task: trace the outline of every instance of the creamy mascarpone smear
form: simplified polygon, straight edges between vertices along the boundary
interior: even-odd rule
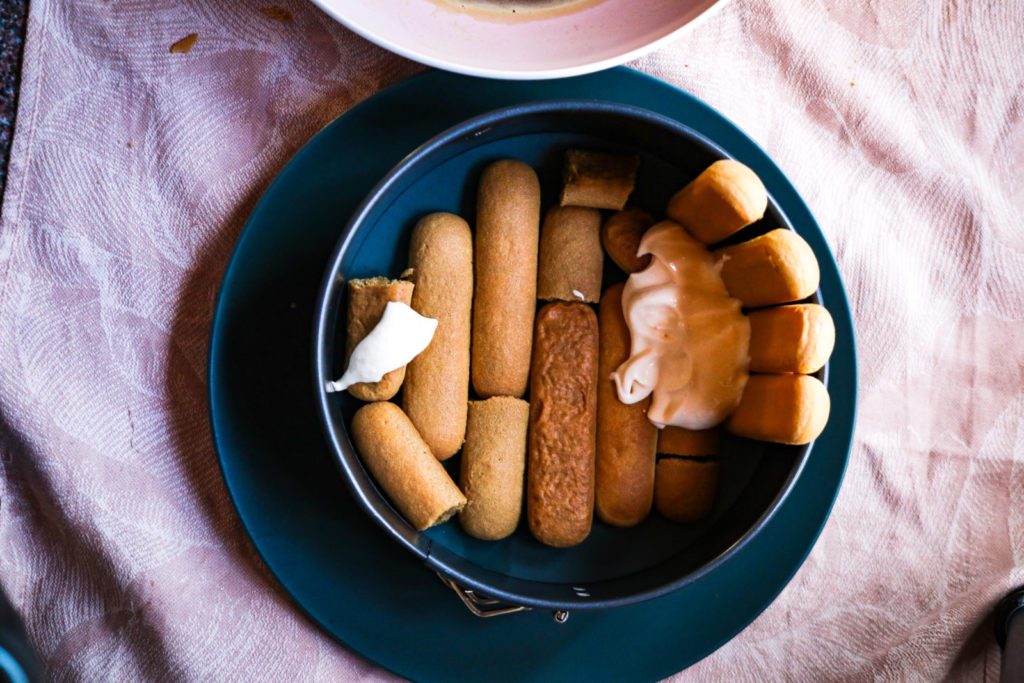
[[[662,221],[646,232],[639,246],[638,256],[649,254],[653,257],[647,268],[630,276],[624,288],[622,306],[631,337],[631,355],[612,375],[620,401],[630,405],[653,395],[647,418],[658,427],[675,426],[693,430],[710,428],[722,422],[737,407],[748,378],[750,327],[738,301],[730,297],[720,276],[720,265],[704,245],[694,239],[679,225],[670,221]]]
[[[327,383],[326,389],[328,393],[344,391],[353,384],[380,381],[386,373],[405,366],[430,344],[438,324],[437,320],[422,316],[404,302],[387,302],[382,318],[368,335],[354,347],[343,376],[337,381]]]

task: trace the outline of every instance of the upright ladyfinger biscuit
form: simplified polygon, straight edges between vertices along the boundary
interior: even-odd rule
[[[410,304],[414,287],[411,282],[380,277],[366,279],[352,279],[348,284],[346,363],[356,345],[372,331],[382,317],[386,304],[393,301]],[[372,383],[358,383],[349,387],[348,391],[353,397],[365,401],[388,400],[396,394],[404,379],[406,366],[385,373],[380,381]]]
[[[639,157],[635,155],[612,154],[583,150],[570,150],[566,152],[563,170],[563,179],[564,185],[560,200],[561,206],[575,206],[619,210],[624,207],[634,187],[636,173],[639,163]]]
[[[529,420],[529,403],[520,399],[509,397],[494,397],[483,401],[471,401],[469,407],[466,440],[461,458],[460,485],[469,502],[459,515],[462,528],[472,536],[485,540],[499,540],[514,533],[520,519],[526,460],[526,443]]]
[[[590,532],[594,506],[597,396],[598,338],[597,318],[588,305],[558,302],[545,305],[538,313],[531,376],[531,406],[528,460],[527,511],[530,530],[539,541],[554,547],[568,547],[582,542]]]
[[[830,400],[827,390],[819,380],[811,376],[790,374],[786,375],[751,375],[739,405],[726,423],[726,427],[730,432],[747,438],[793,445],[806,444],[818,437],[826,425],[830,409]]]
[[[552,207],[547,213],[541,233],[537,295],[539,299],[546,300],[597,302],[601,295],[601,282],[603,266],[603,256],[600,238],[601,213],[595,209],[576,207]]]
[[[824,366],[832,352],[835,340],[835,327],[828,310],[817,304],[797,304],[752,311],[749,316],[751,330],[750,347],[750,368],[751,372],[812,374]]]
[[[672,197],[666,210],[667,217],[684,226],[695,239],[707,244],[721,241],[744,227],[762,218],[767,207],[767,192],[762,182],[750,168],[735,160],[721,160],[712,164],[695,179]]]
[[[664,458],[658,461],[655,488],[655,506],[659,513],[672,521],[682,523],[698,521],[707,515],[712,509],[717,492],[717,483],[719,466],[718,462],[685,458]]]
[[[376,402],[364,406],[352,417],[351,434],[361,460],[401,514],[419,531],[448,520],[466,504],[466,499],[421,437],[411,421],[396,404],[388,402]]]
[[[722,263],[721,276],[731,296],[741,301],[744,307],[751,308],[793,302],[810,296],[817,289],[819,281],[819,267],[813,252],[807,242],[794,231],[780,228],[750,240],[717,251]]]
[[[421,219],[414,229],[410,247],[410,264],[415,284],[411,307],[422,315],[439,321],[431,344],[407,366],[402,399],[404,409],[437,458],[443,460],[460,450],[465,435],[470,355],[470,328],[473,291],[472,238],[468,224],[456,215],[435,212]]]
[[[659,432],[647,418],[650,397],[628,406],[619,400],[611,374],[629,357],[630,337],[622,308],[623,284],[616,284],[606,291],[601,300],[599,312],[600,340],[598,382],[598,419],[596,473],[596,512],[600,519],[615,526],[626,527],[636,525],[648,516],[652,503],[655,469],[655,448]]]
[[[525,393],[529,375],[536,295],[540,210],[540,189],[536,173],[527,165],[515,160],[501,160],[493,163],[485,169],[481,178],[478,193],[475,251],[476,261],[476,282],[472,334],[472,379],[477,393],[484,397],[503,395],[519,397]]]

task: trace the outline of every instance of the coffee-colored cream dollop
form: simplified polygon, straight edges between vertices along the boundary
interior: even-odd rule
[[[653,395],[647,417],[658,427],[675,426],[690,429],[706,429],[721,423],[738,405],[748,378],[750,327],[738,301],[730,297],[719,274],[721,266],[703,244],[695,240],[678,224],[665,220],[649,229],[639,244],[638,256],[651,255],[653,259],[647,268],[630,276],[625,286],[622,300],[623,310],[631,336],[631,355],[612,375],[622,403],[633,404]]]

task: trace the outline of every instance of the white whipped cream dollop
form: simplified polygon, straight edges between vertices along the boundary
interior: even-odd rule
[[[670,221],[664,221],[648,229],[641,241],[637,256],[652,255],[650,266],[629,276],[623,292],[622,307],[631,336],[631,355],[612,375],[619,398],[623,403],[632,404],[653,396],[647,416],[659,428],[675,426],[693,430],[710,428],[722,422],[737,406],[748,378],[750,326],[747,317],[742,314],[740,302],[730,297],[720,275],[720,265],[704,245],[694,239],[679,225]]]
[[[346,370],[339,380],[327,383],[326,389],[328,393],[344,391],[353,384],[378,382],[389,372],[403,367],[429,346],[439,321],[420,315],[404,302],[387,302],[381,320],[355,347],[350,356]]]

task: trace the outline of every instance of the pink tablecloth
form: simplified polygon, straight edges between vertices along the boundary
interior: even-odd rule
[[[52,677],[57,680],[390,678],[334,642],[302,616],[258,564],[229,503],[208,435],[204,379],[212,300],[233,242],[256,197],[295,150],[318,128],[372,92],[420,69],[357,38],[302,0],[274,0],[292,11],[294,22],[280,23],[251,4],[225,0],[32,0],[20,109],[0,232],[0,500],[0,580],[21,613]],[[856,316],[861,364],[860,420],[850,468],[833,515],[808,561],[774,605],[731,643],[678,677],[682,680],[996,680],[999,659],[987,617],[995,600],[1024,579],[1024,44],[1024,2],[864,0],[737,0],[697,30],[633,65],[705,98],[763,144],[811,204],[841,265]],[[169,44],[194,31],[200,37],[189,54],[169,54]]]

